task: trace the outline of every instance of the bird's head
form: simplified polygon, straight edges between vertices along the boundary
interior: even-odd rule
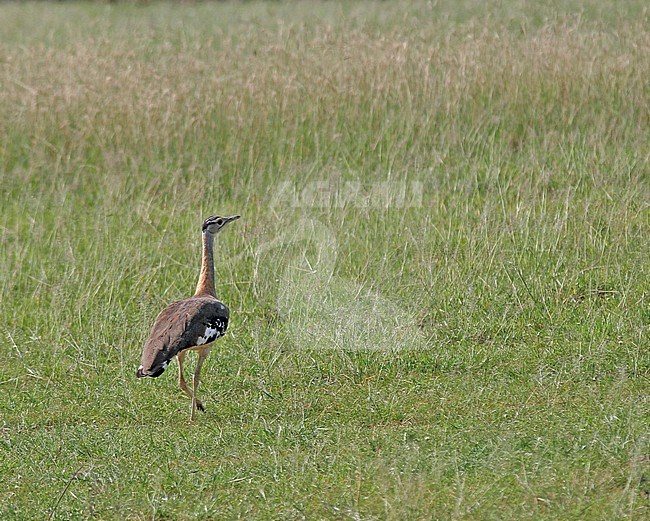
[[[207,218],[204,222],[202,227],[203,233],[208,233],[212,235],[216,235],[225,225],[231,222],[240,218],[239,214],[234,216],[228,217],[211,216]]]

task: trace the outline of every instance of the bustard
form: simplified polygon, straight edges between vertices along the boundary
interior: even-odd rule
[[[191,412],[190,421],[194,420],[195,410],[205,411],[204,407],[197,397],[201,368],[204,361],[211,349],[212,343],[226,332],[229,319],[229,309],[216,298],[214,279],[213,245],[215,236],[224,226],[240,217],[240,215],[229,217],[210,217],[205,220],[202,227],[202,266],[195,294],[190,298],[174,302],[167,307],[157,316],[143,350],[140,366],[137,371],[137,377],[159,377],[176,355],[179,367],[179,386],[191,399]],[[193,391],[189,390],[183,375],[183,363],[185,355],[190,350],[198,350],[198,361],[193,377]]]

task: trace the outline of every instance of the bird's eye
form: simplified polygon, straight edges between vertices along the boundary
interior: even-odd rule
[[[223,220],[222,219],[218,219],[215,221],[218,226],[221,226],[223,224]]]

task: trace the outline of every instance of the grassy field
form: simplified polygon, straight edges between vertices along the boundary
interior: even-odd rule
[[[0,519],[465,519],[605,520],[650,519],[650,16],[645,1],[441,2],[265,2],[188,4],[2,3],[0,9]],[[141,349],[155,315],[169,302],[192,294],[198,276],[201,220],[212,214],[243,215],[217,238],[217,291],[232,313],[230,330],[207,358],[200,393],[208,411],[189,424],[189,400],[178,390],[176,364],[157,380],[135,379]]]

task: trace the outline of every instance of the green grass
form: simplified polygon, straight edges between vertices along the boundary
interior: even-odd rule
[[[650,169],[650,17],[644,2],[467,2],[270,2],[177,4],[7,3],[0,4],[0,477],[0,518],[5,519],[543,519],[646,519],[650,514]],[[177,389],[175,365],[158,380],[136,381],[135,370],[152,320],[165,304],[192,294],[198,274],[201,220],[214,213],[243,215],[217,238],[218,293],[232,310],[230,330],[207,358],[200,393],[208,412],[189,424],[189,400]],[[406,188],[406,204],[383,196]]]

